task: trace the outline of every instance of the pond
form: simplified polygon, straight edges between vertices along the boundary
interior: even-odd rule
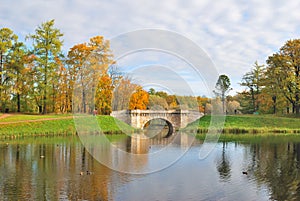
[[[0,141],[0,200],[300,200],[300,136],[281,136],[251,137],[246,140],[242,137],[237,140],[218,142],[212,152],[205,159],[199,159],[199,152],[202,146],[203,140],[195,140],[191,146],[187,146],[190,136],[185,139],[181,136],[179,141],[171,138],[167,140],[163,138],[150,141],[137,145],[135,141],[125,135],[113,135],[108,137],[114,146],[126,152],[132,152],[143,155],[143,159],[138,162],[132,159],[124,158],[120,155],[112,152],[105,146],[92,152],[82,144],[82,140],[77,137],[48,137],[28,138]],[[134,168],[139,174],[132,174],[112,170],[98,162],[93,156],[100,152],[108,153],[116,166]],[[177,160],[162,168],[158,168],[159,161],[162,164],[174,155],[180,156]],[[155,159],[148,153],[159,153],[160,157]],[[165,148],[167,144],[171,144],[167,152],[158,151]],[[154,168],[157,170],[150,173],[146,173]],[[123,160],[122,164],[115,164]]]

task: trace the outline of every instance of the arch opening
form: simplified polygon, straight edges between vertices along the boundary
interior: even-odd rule
[[[173,134],[174,130],[172,123],[165,119],[161,118],[157,118],[147,121],[143,127],[144,133],[147,137],[152,138],[159,138],[157,139],[163,138],[167,138],[171,136]]]

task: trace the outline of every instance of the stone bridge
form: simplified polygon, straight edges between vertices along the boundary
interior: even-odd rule
[[[133,127],[143,129],[148,122],[155,119],[161,119],[166,121],[171,131],[178,130],[179,128],[183,128],[185,127],[190,123],[198,119],[204,115],[198,111],[180,110],[124,110],[120,111],[113,111],[110,115],[132,126]]]

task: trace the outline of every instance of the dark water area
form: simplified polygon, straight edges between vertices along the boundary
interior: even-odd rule
[[[115,171],[99,163],[83,145],[81,140],[77,137],[46,137],[18,139],[13,141],[0,141],[0,200],[300,200],[300,137],[270,136],[259,139],[240,141],[218,142],[212,152],[205,159],[199,159],[199,154],[203,141],[197,139],[186,153],[170,166],[150,174],[132,174]],[[127,152],[133,152],[144,155],[143,159],[134,165],[138,169],[146,169],[156,165],[157,161],[153,160],[148,154],[159,150],[172,143],[168,152],[161,152],[159,160],[167,160],[173,155],[181,155],[182,151],[187,148],[186,140],[175,141],[159,139],[140,144],[125,135],[114,135],[108,137],[115,146]],[[120,161],[121,156],[111,153],[105,147],[101,150],[110,155],[113,161]],[[125,159],[121,165],[136,163]]]

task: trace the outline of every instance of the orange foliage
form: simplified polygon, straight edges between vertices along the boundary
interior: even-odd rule
[[[95,107],[96,107],[99,114],[103,114],[105,115],[110,114],[110,113],[112,110],[112,104],[111,106],[112,100],[112,90],[113,92],[112,82],[111,78],[106,74],[102,76],[101,76],[99,80],[98,86],[96,90],[95,101]]]
[[[166,98],[166,100],[168,104],[170,109],[177,109],[178,107],[177,99],[175,95],[168,95]]]
[[[199,108],[199,112],[205,113],[206,104],[209,103],[209,99],[205,97],[202,97],[198,96],[197,99],[198,106]]]
[[[147,105],[149,104],[149,94],[144,90],[143,90],[141,86],[139,86],[136,88],[136,92],[131,95],[129,104],[129,108],[130,110],[139,109],[143,110],[147,109]]]

